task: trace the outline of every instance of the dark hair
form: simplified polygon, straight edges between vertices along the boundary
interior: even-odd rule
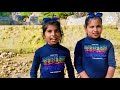
[[[53,25],[57,27],[60,33],[61,37],[62,40],[62,36],[64,35],[62,30],[60,22],[56,20],[48,20],[50,21],[43,22],[42,26],[43,34],[42,36],[44,36],[46,30],[48,26],[49,25]],[[61,40],[59,41],[61,42]]]
[[[87,27],[88,24],[91,19],[99,19],[101,22],[102,24],[102,18],[100,17],[102,17],[102,13],[98,13],[95,15],[94,13],[89,13],[86,18],[85,21],[85,26],[83,27]],[[101,14],[101,16],[98,16],[96,15],[99,14]]]

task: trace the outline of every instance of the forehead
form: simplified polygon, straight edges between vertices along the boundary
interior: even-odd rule
[[[102,24],[101,20],[99,19],[101,18],[90,18],[88,22],[88,24]]]
[[[57,29],[57,26],[55,25],[49,25],[48,24],[47,29]]]

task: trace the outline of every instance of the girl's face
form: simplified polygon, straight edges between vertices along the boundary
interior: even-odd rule
[[[100,20],[101,19],[96,18],[98,19],[93,19],[89,20],[87,27],[85,27],[86,34],[90,37],[96,39],[96,38],[100,37],[100,36],[102,32],[102,24]]]
[[[49,43],[48,44],[52,45],[56,44],[60,41],[61,37],[60,32],[57,28],[57,26],[53,25],[48,25],[48,26],[45,32],[44,36],[45,40]]]

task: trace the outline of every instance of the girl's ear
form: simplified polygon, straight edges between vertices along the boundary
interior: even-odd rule
[[[86,36],[88,32],[87,31],[87,27],[84,27],[84,29],[86,33]]]
[[[86,33],[87,29],[87,28],[84,24],[84,29]]]
[[[45,40],[45,34],[43,34],[43,40]]]
[[[62,40],[62,37],[61,36],[59,42],[63,41]]]
[[[85,31],[87,35],[87,29],[85,27]]]
[[[103,30],[103,25],[101,27]]]

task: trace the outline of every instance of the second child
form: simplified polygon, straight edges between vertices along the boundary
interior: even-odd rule
[[[116,66],[116,64],[114,52],[114,48],[111,42],[108,40],[101,37],[102,29],[103,29],[102,22],[102,13],[96,13],[98,14],[90,13],[89,13],[85,21],[85,31],[87,36],[84,38],[78,41],[75,48],[74,55],[74,64],[76,69],[78,73],[80,78],[112,78],[114,74]]]

